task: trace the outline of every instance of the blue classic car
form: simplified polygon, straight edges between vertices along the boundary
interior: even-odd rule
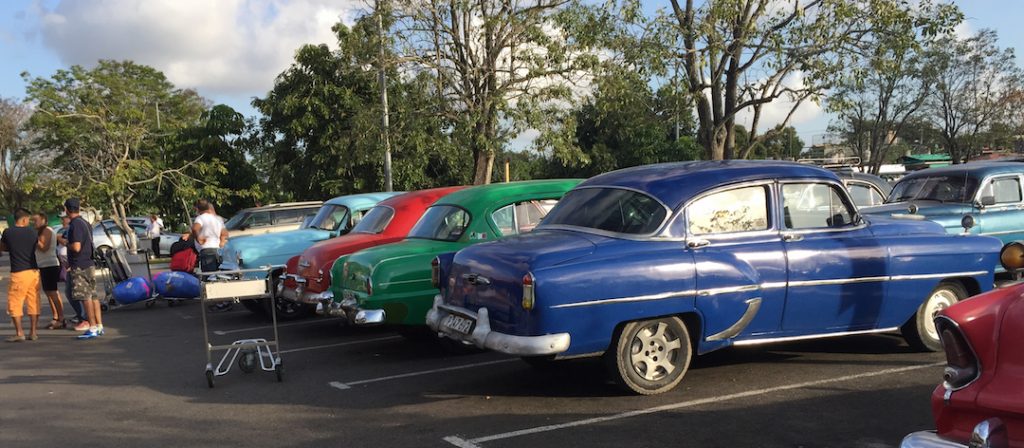
[[[301,253],[316,242],[346,234],[361,220],[362,216],[379,202],[402,192],[370,193],[336,197],[324,203],[306,228],[283,232],[248,236],[230,239],[222,250],[222,270],[261,268],[269,266],[282,266],[281,270],[271,273],[271,279],[277,281],[288,259]],[[276,302],[279,317],[287,319],[300,316],[309,313],[309,307],[294,302],[281,300]],[[258,304],[254,301],[242,301],[247,308],[255,312],[262,312],[268,304]],[[247,274],[253,276],[258,275],[256,272]]]
[[[863,214],[908,216],[931,220],[940,224],[950,233],[962,233],[965,222],[970,226],[969,233],[996,237],[1006,245],[1024,238],[1024,189],[1024,163],[1014,162],[974,162],[965,164],[921,170],[905,176],[895,186],[885,205],[863,209]]]
[[[428,325],[445,337],[541,363],[556,359],[603,354],[615,381],[640,394],[668,391],[680,382],[693,356],[728,346],[900,330],[911,345],[924,350],[941,349],[932,317],[940,310],[969,296],[990,290],[1001,243],[995,238],[947,234],[941,226],[929,221],[860,216],[837,175],[821,168],[786,162],[725,161],[673,163],[635,167],[593,177],[569,192],[532,233],[473,246],[435,259],[435,280],[441,291],[427,317]]]

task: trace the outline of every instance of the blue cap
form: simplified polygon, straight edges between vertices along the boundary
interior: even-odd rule
[[[76,212],[80,210],[80,200],[77,198],[70,198],[65,201],[64,206],[67,210],[72,212]]]

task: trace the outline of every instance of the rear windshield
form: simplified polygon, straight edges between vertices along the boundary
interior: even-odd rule
[[[563,197],[542,222],[540,226],[561,225],[587,228],[610,232],[634,235],[646,235],[655,232],[664,221],[667,214],[666,208],[653,198],[640,192],[615,188],[584,188],[570,191]]]
[[[244,212],[241,212],[236,214],[230,219],[225,223],[225,228],[230,231],[231,230],[238,230],[240,225],[248,214]]]
[[[391,207],[385,206],[376,206],[371,209],[353,229],[353,233],[377,234],[383,232],[393,217],[395,213]]]
[[[419,238],[446,241],[456,241],[462,236],[469,225],[471,218],[470,214],[462,208],[449,205],[437,205],[428,208],[425,213],[410,232],[408,236],[412,238]]]

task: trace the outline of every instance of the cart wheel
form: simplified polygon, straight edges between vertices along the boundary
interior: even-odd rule
[[[278,383],[279,382],[283,382],[283,366],[279,360],[277,364],[275,367],[275,371]]]
[[[243,372],[248,373],[252,373],[256,368],[256,364],[257,360],[256,356],[256,352],[252,350],[245,350],[239,359],[238,363],[239,367]]]
[[[101,303],[101,311],[105,312],[109,310],[109,308],[107,304],[105,303]]]
[[[214,372],[211,370],[206,370],[205,375],[206,373],[206,377],[207,383],[209,388],[214,388]]]
[[[155,305],[155,301],[153,300],[149,300],[151,301],[147,301],[145,305],[146,308],[151,308]]]

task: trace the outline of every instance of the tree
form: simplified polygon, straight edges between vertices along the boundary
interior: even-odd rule
[[[453,132],[456,139],[466,141],[474,164],[473,182],[477,184],[489,183],[496,152],[513,133],[534,126],[543,126],[567,117],[555,117],[564,110],[555,101],[569,101],[573,97],[566,80],[578,74],[592,58],[574,54],[560,29],[558,15],[569,0],[395,0],[395,35],[401,41],[403,55],[411,61],[409,69],[431,72],[436,83],[433,87],[444,106],[440,110],[454,127]]]
[[[907,123],[913,119],[923,105],[930,91],[927,72],[931,64],[924,57],[921,42],[927,39],[919,23],[932,23],[942,21],[943,8],[932,9],[928,3],[922,3],[912,15],[909,11],[899,20],[893,20],[875,28],[864,41],[862,50],[846,71],[842,73],[828,100],[828,109],[836,114],[838,120],[831,128],[845,137],[863,163],[873,173],[877,173]]]
[[[698,138],[704,146],[707,158],[718,159],[749,156],[756,143],[784,128],[800,105],[823,94],[873,29],[891,22],[904,20],[911,8],[900,0],[795,0],[781,3],[768,0],[718,0],[698,4],[693,0],[671,0],[672,14],[682,44],[672,55],[681,59],[689,90],[695,100],[698,119]],[[760,129],[764,106],[780,100],[788,100],[791,105],[780,124],[762,135]],[[736,147],[735,125],[740,114],[750,115],[749,144],[745,147]],[[942,5],[942,22],[921,24],[931,33],[959,14],[954,6]]]
[[[271,183],[270,189],[281,193],[279,199],[322,198],[384,188],[384,175],[380,162],[381,108],[378,71],[373,65],[379,61],[379,39],[374,16],[365,16],[351,29],[339,23],[333,29],[338,39],[338,50],[333,51],[325,45],[305,45],[298,50],[293,65],[279,75],[272,90],[263,98],[254,100],[253,105],[264,115],[260,120],[260,148],[254,156]],[[393,172],[395,188],[400,190],[466,182],[467,166],[457,156],[457,150],[446,130],[451,126],[437,113],[432,80],[423,73],[401,77],[394,67],[389,67],[385,79],[389,79],[390,139],[393,145]]]
[[[999,49],[997,34],[991,30],[983,30],[975,35],[962,40],[950,34],[934,42],[929,52],[933,76],[926,81],[934,87],[928,101],[926,117],[939,129],[942,143],[954,163],[961,163],[981,148],[976,139],[993,124],[1005,118],[1010,111],[1009,107],[1017,102],[1012,100],[1022,88],[1022,72],[1017,66],[1013,48]]]
[[[7,212],[19,207],[24,207],[34,210],[52,210],[58,202],[56,198],[60,185],[59,180],[47,169],[54,156],[53,151],[39,151],[32,153],[31,148],[36,135],[26,127],[33,110],[28,104],[22,103],[12,98],[0,98],[0,207]]]
[[[158,143],[160,139],[197,122],[205,108],[205,101],[193,91],[176,89],[158,70],[128,61],[101,60],[92,70],[77,66],[59,70],[50,78],[22,76],[28,82],[27,97],[37,106],[29,122],[29,128],[38,134],[34,147],[41,151],[56,151],[60,154],[55,160],[55,167],[66,173],[73,173],[71,187],[95,206],[107,202],[124,234],[133,235],[126,223],[127,212],[140,192],[165,182],[173,183],[181,179],[202,182],[196,175],[209,170],[212,163],[202,157],[174,165],[167,164],[166,148]],[[136,250],[135,238],[129,238],[129,249]]]

